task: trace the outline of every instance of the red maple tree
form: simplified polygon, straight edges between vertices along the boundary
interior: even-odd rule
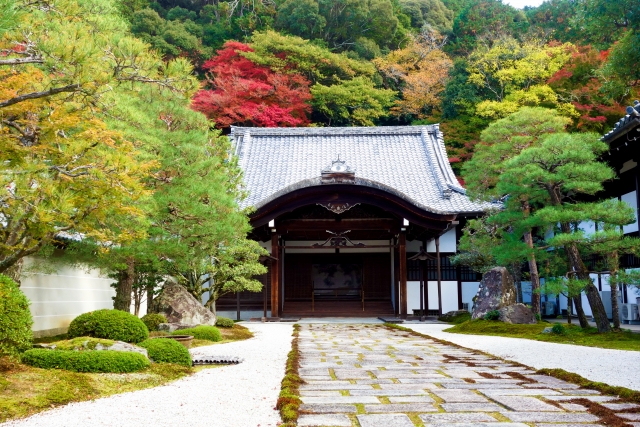
[[[242,56],[239,52],[253,52],[253,48],[240,42],[228,41],[216,55],[202,65],[207,73],[206,88],[197,92],[193,99],[192,107],[216,122],[216,127],[225,128],[233,124],[260,127],[289,127],[309,125],[308,113],[312,110],[308,102],[311,98],[308,80],[296,73],[280,74],[273,72],[269,67],[261,66]]]

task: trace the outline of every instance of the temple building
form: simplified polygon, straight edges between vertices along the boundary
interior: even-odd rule
[[[455,253],[462,228],[468,219],[477,217],[492,206],[471,201],[453,173],[438,125],[396,127],[300,128],[255,128],[233,127],[230,136],[243,173],[248,196],[242,203],[242,208],[253,208],[250,218],[253,229],[251,236],[271,253],[266,262],[269,272],[261,278],[264,285],[263,293],[244,293],[224,297],[218,301],[218,312],[231,317],[239,307],[243,320],[252,317],[349,316],[404,316],[416,314],[422,308],[433,314],[471,307],[480,279],[479,275],[469,269],[451,265],[448,258]],[[415,259],[422,247],[423,261]]]

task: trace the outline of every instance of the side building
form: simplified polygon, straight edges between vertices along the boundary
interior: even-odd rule
[[[232,128],[231,138],[243,172],[248,196],[242,203],[242,208],[253,208],[250,218],[253,229],[251,236],[270,252],[271,257],[266,261],[269,272],[261,278],[265,288],[262,293],[244,293],[222,297],[217,305],[219,314],[235,318],[239,306],[241,318],[260,317],[339,316],[406,316],[423,307],[433,314],[471,307],[481,277],[471,270],[450,265],[449,257],[456,253],[461,230],[468,219],[477,217],[492,205],[471,202],[452,171],[438,125],[425,126],[348,128]],[[424,262],[410,260],[423,246],[431,258]],[[421,298],[420,279],[426,282]]]

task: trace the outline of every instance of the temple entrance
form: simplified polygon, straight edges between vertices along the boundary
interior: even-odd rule
[[[391,263],[390,253],[346,253],[326,254],[310,253],[286,255],[284,265],[284,289],[283,314],[290,316],[356,316],[371,317],[393,314],[392,298]]]

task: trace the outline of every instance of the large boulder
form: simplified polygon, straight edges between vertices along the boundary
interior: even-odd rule
[[[513,279],[505,267],[497,267],[484,274],[477,293],[475,303],[472,314],[472,319],[482,319],[487,312],[500,309],[516,303],[516,291]]]
[[[163,314],[169,323],[173,323],[185,325],[210,325],[215,326],[217,316],[207,309],[197,300],[182,286],[176,283],[169,282],[165,285],[161,294],[155,298],[152,304],[152,311]]]
[[[537,321],[531,309],[523,304],[519,303],[505,307],[504,307],[499,310],[500,314],[499,320],[506,323],[517,324],[536,324]]]

